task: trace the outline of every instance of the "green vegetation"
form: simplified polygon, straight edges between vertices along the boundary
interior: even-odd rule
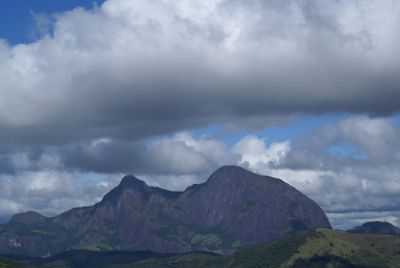
[[[288,260],[291,256],[295,254],[302,243],[304,243],[306,235],[304,234],[298,234],[292,236],[289,238],[278,241],[269,245],[264,245],[241,250],[238,253],[231,257],[228,263],[225,267],[246,268],[251,268],[266,267],[277,268],[283,263]]]
[[[211,256],[207,254],[191,254],[187,255],[176,257],[161,259],[152,259],[136,263],[131,265],[125,266],[115,266],[115,268],[123,268],[121,267],[128,268],[220,268],[225,267],[225,258],[217,256]]]
[[[239,252],[229,257],[220,257],[204,255],[190,255],[183,257],[152,260],[148,260],[125,267],[132,268],[226,268],[400,268],[400,237],[372,235],[358,235],[322,229],[315,232],[296,234],[277,242],[267,245],[262,245],[240,250]]]
[[[347,263],[348,266],[354,265],[354,267],[391,267],[386,263],[385,256],[375,250],[368,245],[375,244],[370,242],[365,245],[360,241],[356,241],[358,237],[344,232],[337,232],[329,230],[320,230],[309,237],[308,237],[305,243],[299,248],[297,253],[291,257],[289,261],[281,267],[287,268],[300,266],[299,263],[303,263],[310,262],[310,260],[320,260],[324,258],[334,263],[337,263],[336,266],[340,263]],[[370,240],[375,240],[377,237],[370,237]]]
[[[211,250],[220,248],[223,243],[222,239],[216,234],[197,234],[195,235],[194,235],[191,241],[191,244],[194,246],[200,246]]]
[[[66,258],[35,266],[20,266],[28,268],[89,268],[87,263],[96,263],[96,268],[400,268],[400,236],[355,234],[322,229],[314,232],[306,232],[293,234],[284,239],[268,245],[261,245],[242,249],[232,256],[223,256],[205,253],[197,253],[169,256],[153,254],[140,256],[133,261],[131,253],[117,257],[100,252],[96,253],[77,253]],[[218,236],[213,234],[197,234],[193,236],[192,243],[204,243],[208,245],[219,243]],[[15,268],[15,264],[0,261],[0,268]]]
[[[0,268],[21,268],[21,266],[13,262],[7,261],[9,260],[0,259]]]

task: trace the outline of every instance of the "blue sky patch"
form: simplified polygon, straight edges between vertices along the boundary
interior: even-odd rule
[[[97,4],[98,5],[104,2],[104,0],[70,0],[66,1],[52,0],[14,0],[10,1],[4,1],[1,3],[0,14],[1,21],[0,26],[0,39],[6,39],[10,44],[29,43],[35,39],[36,24],[34,18],[34,14],[48,14],[59,13],[79,7],[90,8]]]

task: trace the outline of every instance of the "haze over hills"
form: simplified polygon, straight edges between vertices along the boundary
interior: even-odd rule
[[[104,196],[102,201],[90,207],[76,208],[49,219],[35,212],[31,212],[15,215],[0,231],[0,253],[34,256],[52,255],[71,249],[110,250],[148,250],[164,253],[179,253],[195,251],[211,251],[224,253],[231,252],[240,247],[269,242],[279,239],[291,232],[331,227],[325,214],[315,202],[281,180],[265,176],[258,175],[236,166],[225,166],[214,172],[206,183],[192,186],[182,192],[172,192],[150,186],[133,176],[127,176],[122,179],[120,185]]]

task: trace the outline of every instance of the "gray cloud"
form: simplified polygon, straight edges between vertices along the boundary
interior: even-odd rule
[[[195,140],[190,136],[186,134],[182,134],[171,138],[164,138],[158,141],[149,143],[128,143],[109,140],[100,140],[89,145],[84,145],[68,147],[65,151],[59,152],[66,169],[77,169],[83,171],[91,171],[103,173],[133,172],[137,174],[178,175],[191,174],[195,174],[207,172],[216,167],[225,161],[226,155],[226,149],[223,143],[208,139]]]
[[[399,156],[400,144],[397,138],[400,134],[400,129],[389,119],[370,118],[362,116],[355,116],[340,121],[336,124],[323,127],[306,138],[296,140],[291,143],[290,151],[278,162],[263,169],[282,176],[287,176],[288,181],[307,192],[323,206],[325,210],[334,214],[346,214],[350,217],[352,213],[382,213],[398,215],[400,210],[400,204],[397,198],[400,190],[400,179]],[[334,146],[341,146],[344,153],[337,152],[329,150]],[[390,220],[395,224],[395,216]]]
[[[6,218],[10,215],[20,211],[35,210],[50,216],[72,207],[92,204],[101,199],[104,194],[118,184],[124,173],[133,173],[150,184],[173,190],[182,190],[195,183],[203,182],[213,170],[223,164],[234,163],[237,159],[222,142],[207,138],[194,138],[187,133],[182,133],[169,137],[162,138],[146,143],[139,143],[127,144],[105,139],[98,140],[88,145],[60,147],[53,147],[45,150],[33,157],[26,154],[11,155],[10,161],[16,172],[10,173],[0,173],[0,216]]]
[[[2,218],[6,218],[18,212],[33,210],[38,211],[47,215],[52,215],[71,208],[83,206],[91,204],[97,201],[119,181],[120,175],[109,175],[105,176],[100,174],[71,172],[47,170],[33,172],[21,172],[14,176],[4,175],[0,175],[0,214]]]
[[[191,3],[108,0],[101,7],[90,10],[77,9],[57,17],[51,34],[31,44],[15,46],[0,45],[0,76],[2,80],[2,100],[0,104],[0,125],[3,129],[0,139],[3,143],[66,143],[104,137],[133,140],[213,123],[242,122],[246,119],[304,113],[326,113],[339,111],[385,115],[399,111],[399,79],[397,73],[399,63],[395,58],[386,56],[395,54],[398,48],[393,45],[399,36],[397,24],[399,5],[390,1],[364,1],[336,1],[322,4],[318,1],[289,1],[282,3],[274,1],[199,1]],[[374,20],[385,17],[385,29]]]
[[[365,116],[354,116],[335,124],[327,125],[322,128],[317,130],[313,135],[302,138],[295,144],[292,153],[279,164],[291,169],[314,169],[333,170],[338,171],[353,167],[366,170],[370,167],[379,165],[386,166],[396,166],[400,159],[400,155],[398,151],[400,147],[400,142],[397,138],[400,134],[399,128],[395,126],[391,119],[377,118],[369,118]],[[348,152],[341,156],[334,153],[329,153],[329,149],[335,146],[340,146],[345,148]]]
[[[0,40],[0,153],[1,195],[9,203],[0,208],[0,215],[29,208],[35,208],[50,213],[95,199],[118,181],[102,177],[97,183],[106,186],[81,198],[69,191],[58,192],[60,188],[71,189],[62,181],[73,182],[72,176],[85,177],[91,171],[97,176],[117,176],[121,173],[137,173],[153,184],[176,189],[191,183],[202,181],[211,170],[224,163],[238,163],[258,171],[283,177],[317,199],[329,212],[342,212],[346,204],[353,204],[352,210],[396,209],[400,206],[393,197],[398,193],[399,130],[382,117],[400,112],[399,59],[392,56],[398,54],[400,4],[390,1],[318,1],[234,0],[180,1],[108,0],[102,6],[87,10],[78,8],[45,21],[45,29],[38,40],[30,44],[10,45]],[[345,112],[352,114],[367,114],[376,118],[355,116],[336,125],[324,128],[307,138],[269,146],[255,137],[247,137],[231,149],[218,140],[194,138],[190,136],[165,136],[181,131],[217,124],[225,125],[230,129],[257,129],[288,122],[297,115]],[[44,173],[61,179],[52,191],[38,192],[29,188]],[[336,144],[351,144],[361,157],[339,157],[326,151]],[[64,196],[65,200],[56,199],[56,194]],[[54,204],[48,205],[49,200],[56,200]]]
[[[32,209],[51,214],[73,206],[93,203],[118,183],[123,173],[134,173],[151,184],[172,190],[182,190],[192,184],[203,182],[215,168],[225,164],[238,164],[260,173],[281,178],[316,200],[331,216],[336,227],[345,228],[367,219],[384,219],[396,223],[400,208],[398,197],[400,190],[400,172],[397,162],[400,145],[396,140],[399,130],[390,119],[369,118],[364,116],[353,116],[341,120],[334,124],[323,126],[307,137],[272,143],[257,136],[245,136],[234,144],[229,146],[217,138],[194,137],[187,132],[143,142],[125,143],[108,139],[100,139],[89,144],[71,145],[64,147],[53,147],[33,156],[21,154],[14,155],[11,160],[17,173],[0,175],[0,194],[4,200],[0,215],[8,215],[12,211]],[[357,152],[350,151],[347,155],[328,150],[339,142],[345,144],[356,144],[365,155],[361,158],[354,158]],[[80,191],[76,190],[78,184]]]
[[[103,174],[118,174],[125,173],[163,175],[188,175],[208,173],[222,165],[236,162],[238,158],[229,153],[227,146],[221,141],[208,138],[194,138],[188,133],[180,133],[173,136],[139,142],[122,141],[106,138],[94,140],[90,142],[75,143],[62,146],[49,146],[38,149],[34,147],[27,147],[24,151],[13,153],[5,153],[1,162],[0,175],[14,175],[20,172],[37,172],[43,170],[53,170],[73,172],[93,172]]]

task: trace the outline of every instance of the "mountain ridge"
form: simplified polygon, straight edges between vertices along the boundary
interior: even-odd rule
[[[132,175],[125,176],[119,185],[105,195],[101,201],[91,206],[71,209],[54,217],[49,218],[33,213],[14,215],[14,219],[28,218],[26,220],[8,223],[0,234],[0,252],[37,256],[52,255],[63,251],[75,249],[110,250],[148,250],[164,253],[172,252],[177,253],[196,251],[232,252],[235,248],[262,242],[268,242],[281,238],[284,234],[292,231],[313,229],[321,227],[330,228],[330,224],[325,214],[315,202],[282,180],[256,174],[240,167],[224,166],[215,171],[206,182],[192,186],[181,192],[174,192],[150,186]]]
[[[227,165],[219,168],[211,174],[205,182],[191,185],[184,190],[180,191],[175,191],[167,190],[163,188],[155,186],[151,186],[144,181],[138,178],[134,175],[130,174],[123,176],[119,184],[109,192],[105,194],[100,202],[93,204],[93,206],[101,203],[103,201],[111,196],[116,192],[121,191],[121,188],[130,188],[133,186],[137,186],[142,189],[151,190],[171,196],[175,195],[177,196],[185,193],[197,188],[205,185],[215,178],[218,176],[216,175],[224,174],[232,172],[242,172],[249,173],[260,176],[253,172],[247,170],[241,167],[232,165]],[[27,211],[15,214],[11,218],[8,223],[14,219],[28,215],[33,215],[38,216],[49,219],[54,218],[74,210],[85,209],[92,207],[92,206],[88,206],[76,207],[65,211],[58,214],[54,216],[49,217],[35,211]],[[292,186],[286,183],[282,180],[278,178],[267,176],[262,176],[262,177],[277,181],[289,185],[291,188]]]

